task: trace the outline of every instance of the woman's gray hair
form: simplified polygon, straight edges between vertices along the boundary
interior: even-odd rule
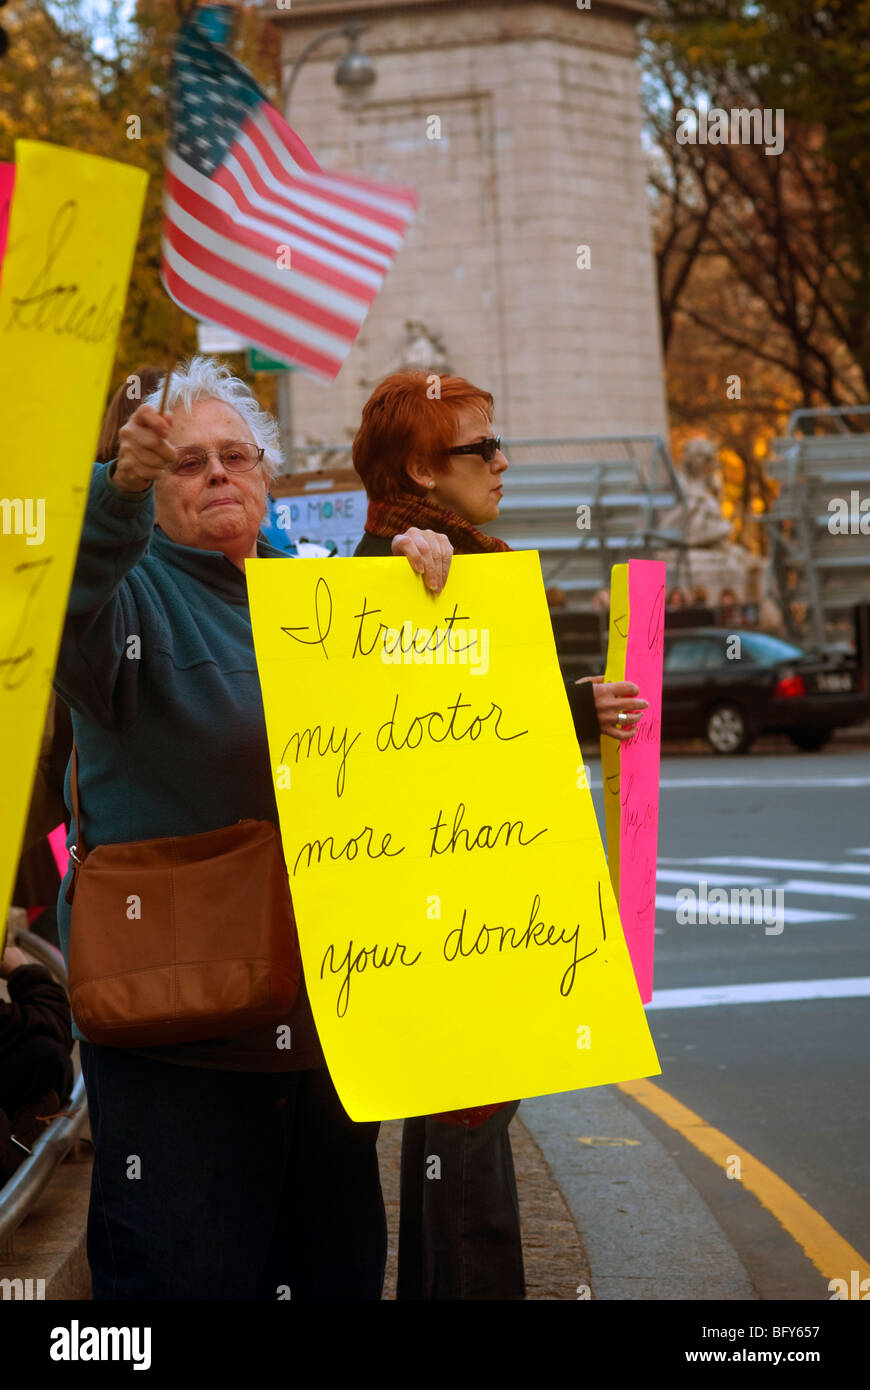
[[[246,423],[257,446],[265,449],[262,465],[265,474],[270,481],[278,475],[282,460],[278,425],[274,418],[260,407],[248,385],[233,374],[227,363],[202,355],[195,355],[175,368],[171,375],[165,409],[170,411],[180,404],[187,413],[195,402],[207,399],[215,399],[233,408]],[[145,403],[159,410],[165,375],[155,390],[145,398]]]

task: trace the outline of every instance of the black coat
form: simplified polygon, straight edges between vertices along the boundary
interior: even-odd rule
[[[0,1064],[24,1040],[37,1035],[47,1036],[60,1043],[69,1052],[73,1046],[69,1004],[65,988],[55,981],[47,969],[39,965],[25,965],[17,968],[9,976],[6,982],[11,1002],[0,1001]]]
[[[600,738],[600,729],[594,703],[594,685],[588,681],[582,684],[570,684],[566,688],[578,742],[583,746]],[[364,531],[363,536],[354,552],[354,556],[373,557],[392,556],[392,538],[377,536]]]

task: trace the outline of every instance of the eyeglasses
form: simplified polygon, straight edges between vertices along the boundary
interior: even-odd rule
[[[227,472],[238,473],[252,470],[264,458],[264,448],[245,442],[233,442],[225,445],[217,451],[191,446],[179,450],[177,459],[168,468],[174,474],[189,478],[200,474],[206,466],[211,453],[217,452],[222,465]]]
[[[454,455],[459,454],[480,455],[486,463],[490,462],[501,446],[501,435],[484,439],[473,444],[454,447],[447,450],[448,454]]]

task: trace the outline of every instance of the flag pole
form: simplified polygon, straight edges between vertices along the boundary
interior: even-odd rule
[[[183,310],[175,303],[172,332],[167,370],[164,381],[159,410],[162,415],[164,412],[171,376],[180,352],[183,326]]]

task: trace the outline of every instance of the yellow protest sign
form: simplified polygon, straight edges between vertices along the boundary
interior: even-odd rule
[[[530,552],[453,558],[447,587],[434,599],[404,559],[256,560],[247,563],[248,590],[282,834],[309,992],[331,1075],[348,1114],[356,1121],[421,1115],[660,1073],[623,937],[564,688],[558,667],[537,555]]]
[[[93,459],[137,235],[146,184],[144,171],[67,149],[25,140],[16,142],[16,172],[8,239],[0,283],[0,398],[4,402],[3,449],[0,458],[0,759],[3,769],[3,796],[0,800],[0,918],[6,919],[80,532]]]

